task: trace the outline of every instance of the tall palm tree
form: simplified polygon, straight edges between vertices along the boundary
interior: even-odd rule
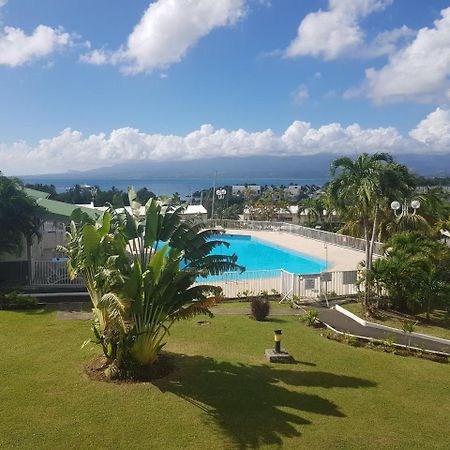
[[[411,177],[406,167],[395,163],[392,157],[386,153],[377,153],[370,155],[364,152],[354,160],[348,157],[338,158],[331,164],[331,173],[334,178],[329,185],[329,193],[335,208],[347,224],[347,228],[353,230],[357,236],[361,233],[366,242],[365,249],[365,269],[369,271],[372,267],[375,241],[378,235],[381,212],[392,198],[411,189]],[[365,306],[369,307],[370,291],[370,282],[367,278],[365,289]]]

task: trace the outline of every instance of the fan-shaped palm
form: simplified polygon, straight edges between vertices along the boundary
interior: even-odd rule
[[[165,207],[153,198],[143,207],[137,202],[134,191],[129,190],[131,212],[125,210],[119,214],[113,211],[106,213],[97,225],[85,224],[81,228],[72,223],[66,253],[70,259],[69,266],[73,275],[80,271],[84,277],[93,303],[95,316],[94,329],[96,340],[102,344],[105,353],[111,360],[110,370],[115,371],[154,363],[164,344],[164,340],[174,322],[199,314],[210,314],[209,307],[214,303],[219,291],[217,287],[199,284],[197,279],[231,270],[243,270],[236,262],[236,255],[212,255],[211,250],[228,243],[213,237],[217,232],[208,229],[202,224],[182,220],[182,208]]]

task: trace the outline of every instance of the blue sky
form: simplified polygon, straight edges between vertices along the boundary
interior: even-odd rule
[[[394,152],[450,152],[450,56],[450,11],[450,2],[441,0],[212,0],[76,0],[0,0],[0,100],[0,155],[5,173],[39,173],[100,166],[111,160],[200,158],[228,154],[232,156],[260,153],[280,154],[387,150]],[[427,59],[417,54],[417,49],[425,52]],[[361,129],[347,128],[355,123]]]

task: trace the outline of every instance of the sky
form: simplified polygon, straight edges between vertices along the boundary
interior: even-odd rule
[[[54,173],[107,166],[124,161],[199,159],[219,156],[286,155],[388,151],[393,154],[418,153],[434,156],[450,153],[450,0],[433,0],[0,0],[0,169],[7,175]]]

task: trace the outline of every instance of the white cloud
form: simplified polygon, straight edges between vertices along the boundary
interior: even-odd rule
[[[421,28],[411,43],[391,55],[388,64],[378,70],[371,68],[366,71],[366,80],[360,91],[377,103],[385,103],[403,101],[436,102],[442,102],[442,98],[450,99],[450,7],[441,11],[442,18],[434,22],[434,28]]]
[[[403,153],[450,153],[450,110],[439,108],[419,123],[407,136],[403,136],[393,127],[364,129],[357,123],[344,128],[340,123],[333,123],[315,128],[309,123],[302,121],[295,121],[279,136],[269,129],[258,132],[251,132],[241,129],[229,131],[224,129],[216,129],[211,125],[207,124],[184,136],[176,135],[148,134],[133,128],[122,128],[114,130],[108,135],[102,133],[84,137],[80,131],[65,129],[59,135],[49,139],[42,139],[35,147],[21,141],[10,145],[0,143],[0,152],[1,170],[8,174],[32,174],[65,171],[69,169],[78,170],[100,167],[126,161],[153,160],[187,160],[231,156],[269,155],[286,156],[324,153],[347,154],[362,152],[388,151],[394,154]]]
[[[129,36],[127,44],[116,51],[112,52],[101,50],[95,50],[81,57],[82,62],[97,64],[118,64],[125,73],[131,73],[150,72],[156,69],[165,68],[174,63],[180,62],[191,47],[217,27],[222,27],[234,24],[245,14],[246,0],[222,0],[218,1],[204,0],[159,0],[150,4],[140,21]]]
[[[39,24],[31,34],[27,35],[22,29],[9,26],[5,26],[0,32],[0,65],[6,65],[12,67],[20,66],[32,60],[45,57],[71,44],[73,36],[65,32],[62,27],[54,28]],[[0,8],[6,5],[7,0],[0,0]]]
[[[391,30],[380,32],[373,40],[363,51],[365,57],[375,57],[392,54],[397,50],[400,43],[415,35],[415,31],[404,25],[402,27]]]
[[[299,105],[303,104],[304,102],[308,100],[309,96],[309,92],[307,86],[303,84],[300,84],[291,94],[292,100],[294,104]]]
[[[90,64],[95,65],[100,65],[107,64],[108,62],[108,57],[104,51],[102,50],[94,50],[80,56],[80,61]]]
[[[418,124],[416,128],[410,131],[409,135],[416,140],[434,148],[443,150],[442,152],[450,152],[450,110],[446,109],[438,108]]]
[[[355,51],[362,55],[365,38],[365,34],[361,28],[359,22],[373,12],[380,11],[390,4],[393,0],[329,0],[329,6],[327,10],[320,10],[305,16],[299,26],[296,38],[290,44],[285,52],[285,57],[291,58],[308,55],[322,57],[328,61],[343,56],[355,55]]]

